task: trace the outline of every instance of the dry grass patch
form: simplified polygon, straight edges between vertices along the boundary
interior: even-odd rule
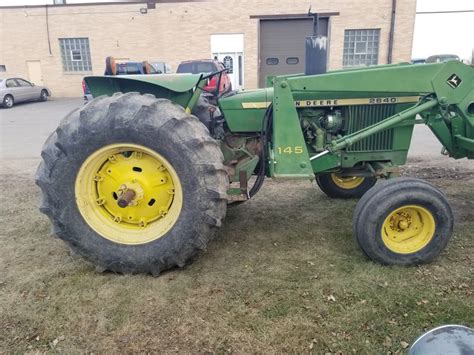
[[[235,353],[315,352],[397,353],[426,329],[446,323],[474,324],[473,270],[474,194],[472,175],[463,176],[454,182],[448,174],[439,174],[430,180],[445,191],[455,210],[456,220],[455,235],[448,249],[435,263],[417,268],[383,267],[367,260],[351,239],[351,220],[356,201],[337,201],[328,199],[308,182],[267,182],[255,200],[229,210],[224,226],[215,240],[197,261],[183,269],[168,272],[159,277],[98,274],[90,264],[71,255],[60,240],[50,237],[49,222],[37,210],[39,191],[34,185],[31,171],[16,173],[10,170],[1,175],[1,187],[4,197],[0,210],[2,223],[0,232],[0,352],[132,352],[136,351],[194,353],[198,352]],[[410,175],[423,174],[423,170],[411,168]]]

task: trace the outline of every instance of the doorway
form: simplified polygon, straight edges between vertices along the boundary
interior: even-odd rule
[[[40,86],[44,85],[43,81],[41,65],[40,61],[26,61],[28,73],[28,77],[30,81],[31,82],[35,84]]]
[[[299,19],[290,19],[264,20],[260,21],[260,28],[259,51],[260,55],[259,64],[259,87],[265,87],[267,76],[283,75],[303,73],[305,69],[305,38],[313,33],[313,20],[309,18],[303,18]],[[318,29],[319,33],[328,36],[329,18],[319,18]]]
[[[243,34],[219,34],[215,35],[211,35],[211,44],[212,58],[217,60],[222,63],[228,70],[228,74],[231,81],[233,90],[239,90],[244,88],[244,38]]]

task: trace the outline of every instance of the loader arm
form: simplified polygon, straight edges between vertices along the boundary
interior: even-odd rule
[[[269,149],[269,169],[274,177],[311,177],[315,174],[343,168],[351,168],[359,164],[373,164],[370,168],[404,164],[409,147],[414,123],[426,123],[445,148],[445,153],[455,158],[474,158],[474,69],[459,62],[452,61],[444,63],[419,66],[401,64],[332,72],[320,75],[275,77],[273,83],[273,128],[272,143]],[[326,130],[324,140],[310,145],[302,129],[302,120],[307,120],[316,127],[324,118],[341,115],[341,130],[328,135]],[[416,120],[418,113],[422,119]]]

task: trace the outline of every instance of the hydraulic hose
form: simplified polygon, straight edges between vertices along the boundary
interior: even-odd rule
[[[252,187],[248,193],[249,199],[255,196],[262,186],[265,179],[266,165],[265,163],[267,158],[266,150],[268,145],[271,132],[273,117],[273,111],[272,104],[270,104],[265,113],[260,134],[262,142],[262,149],[260,153],[259,169],[258,171],[256,180]],[[228,207],[233,207],[239,205],[246,201],[237,201],[228,203]]]
[[[262,141],[262,149],[260,155],[260,163],[256,181],[252,187],[249,192],[249,197],[252,198],[260,189],[265,179],[266,162],[267,156],[266,152],[269,141],[273,118],[273,111],[272,104],[270,104],[267,109],[265,113],[262,125],[261,133]]]

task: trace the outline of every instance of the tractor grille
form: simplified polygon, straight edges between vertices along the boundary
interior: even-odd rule
[[[349,135],[366,127],[374,124],[386,118],[395,114],[396,105],[386,104],[384,105],[370,105],[350,106],[348,109],[348,117],[349,117],[346,128]],[[347,148],[347,151],[355,152],[374,151],[383,151],[392,149],[393,139],[393,128],[385,131],[380,132],[358,142]]]

